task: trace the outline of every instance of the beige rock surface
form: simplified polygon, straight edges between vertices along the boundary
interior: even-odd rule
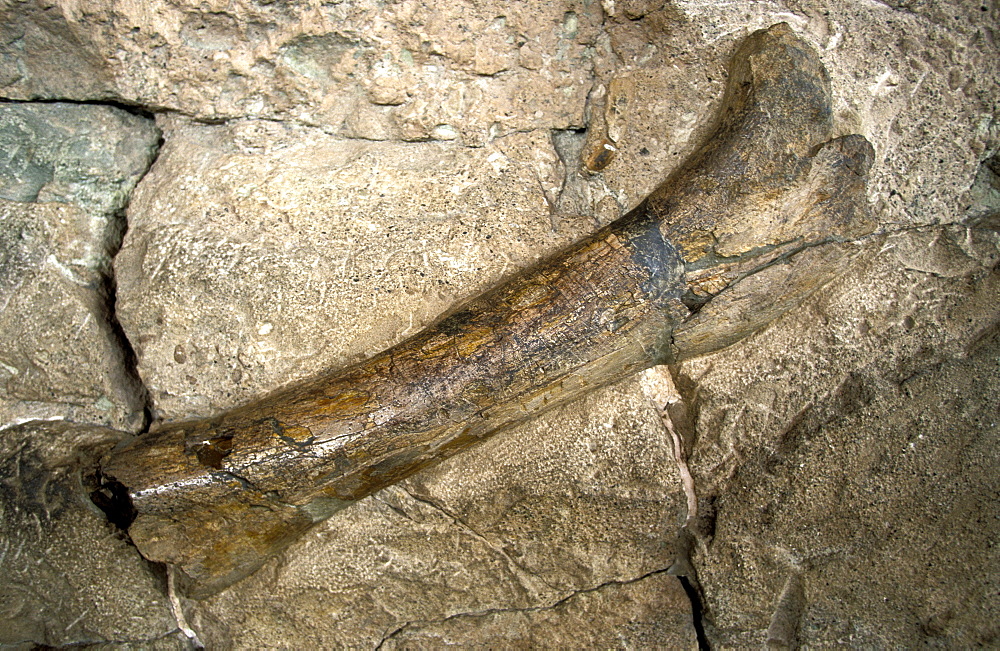
[[[3,310],[0,314],[0,372],[4,380],[0,395],[0,413],[5,423],[41,418],[53,418],[68,415],[85,420],[120,424],[130,417],[127,394],[119,384],[124,378],[114,372],[121,366],[120,354],[112,335],[101,323],[103,303],[96,291],[89,288],[99,286],[100,276],[95,271],[72,266],[71,260],[79,260],[90,218],[75,206],[55,203],[35,204],[3,201],[0,205],[3,226],[4,256]]]
[[[731,453],[743,460],[719,489],[714,504],[715,529],[709,553],[699,560],[699,573],[714,630],[709,635],[722,646],[743,647],[771,641],[786,645],[913,646],[938,645],[967,648],[996,645],[999,634],[993,603],[997,591],[995,529],[998,513],[997,451],[1000,348],[995,335],[966,357],[930,365],[898,384],[871,369],[842,377],[834,390],[783,423],[760,446],[744,447],[746,438]],[[761,381],[751,388],[758,396],[770,387]],[[753,425],[737,426],[744,435]],[[800,592],[789,596],[789,583]]]
[[[602,11],[597,2],[536,0],[515,3],[331,2],[199,2],[179,0],[44,3],[14,0],[6,3],[6,27],[0,57],[0,81],[11,98],[117,99],[209,120],[251,117],[286,120],[320,126],[331,133],[375,140],[457,139],[479,145],[497,136],[530,129],[583,126],[584,101],[590,89],[594,59],[608,47],[601,33]],[[66,57],[34,57],[32,52],[64,52]]]
[[[997,563],[993,546],[997,485],[995,480],[998,388],[996,380],[1000,243],[996,231],[934,227],[874,240],[864,261],[804,309],[777,322],[765,332],[721,352],[685,365],[679,372],[695,412],[697,442],[691,465],[705,508],[706,552],[695,557],[715,640],[727,646],[763,644],[782,611],[781,596],[788,580],[800,581],[804,595],[791,609],[799,613],[776,639],[813,643],[886,646],[952,643],[962,645],[995,644],[996,630],[985,623],[997,578],[984,569]],[[834,362],[816,363],[817,350],[826,350]]]
[[[594,394],[572,409],[559,410],[483,445],[341,512],[242,583],[191,608],[190,622],[214,644],[248,648],[289,644],[293,646],[377,645],[385,639],[435,646],[444,640],[551,644],[579,635],[598,644],[616,639],[691,647],[694,637],[689,606],[677,579],[666,574],[674,560],[671,533],[683,508],[661,423],[632,380]],[[600,606],[626,599],[637,600],[636,594],[656,594],[665,600],[633,612]],[[476,634],[477,626],[455,620],[479,621],[489,616],[491,633]],[[589,617],[581,618],[580,609],[592,609]]]
[[[69,418],[135,430],[142,426],[146,399],[113,313],[115,290],[110,261],[121,243],[124,224],[122,212],[130,193],[149,166],[158,145],[159,133],[150,120],[114,107],[51,103],[9,103],[0,105],[0,424],[43,418]]]
[[[705,607],[694,611],[668,570],[676,560],[674,537],[687,512],[668,437],[636,380],[624,382],[511,432],[344,511],[257,574],[209,601],[184,603],[188,621],[209,647],[515,645],[692,646],[693,620],[702,618],[711,646],[996,644],[996,448],[998,277],[998,10],[995,3],[815,1],[709,3],[698,0],[571,2],[162,2],[14,0],[0,4],[0,95],[14,99],[112,100],[154,111],[165,138],[162,154],[130,200],[126,244],[116,259],[118,312],[159,417],[203,416],[320,369],[348,363],[410,335],[448,307],[630,208],[687,156],[711,127],[732,48],[752,30],[783,21],[816,46],[832,77],[839,131],[863,133],[876,147],[870,198],[880,230],[850,271],[800,309],[740,344],[672,370],[691,421],[676,422],[691,447],[691,467],[700,501],[692,559]],[[160,611],[144,613],[133,629],[149,640],[172,630]],[[25,628],[37,643],[92,642],[98,635],[50,637]],[[614,152],[596,174],[581,168],[607,143]],[[14,206],[7,213],[31,220],[48,206]],[[45,346],[67,356],[79,347],[51,336]],[[130,578],[146,572],[137,563],[119,571]],[[59,615],[69,624],[79,613],[68,606]],[[78,535],[105,541],[93,526]]]

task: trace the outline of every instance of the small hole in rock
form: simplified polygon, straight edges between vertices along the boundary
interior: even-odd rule
[[[94,475],[88,478],[88,483],[98,487],[89,493],[91,501],[104,512],[109,521],[121,530],[126,531],[135,519],[137,514],[127,488],[115,479],[108,477],[103,477],[99,471]]]

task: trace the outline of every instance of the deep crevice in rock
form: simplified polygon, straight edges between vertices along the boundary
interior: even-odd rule
[[[692,557],[696,543],[696,536],[685,523],[678,532],[674,545],[675,559],[668,573],[678,578],[690,603],[692,624],[695,630],[696,638],[699,650],[707,651],[711,648],[706,631],[706,623],[708,623],[708,612],[704,605],[703,592]],[[702,517],[696,516],[696,522]]]
[[[137,355],[120,322],[117,317],[117,285],[113,274],[110,270],[102,279],[102,285],[98,290],[100,323],[116,350],[119,357],[114,363],[112,374],[121,394],[131,413],[127,426],[130,430],[141,433],[147,431],[152,419],[152,404],[150,395],[138,372]]]
[[[74,99],[52,98],[19,99],[4,97],[0,97],[0,103],[15,104],[67,104],[112,107],[146,119],[153,120],[156,112],[143,105],[125,102],[120,100],[108,99],[92,99],[84,100]]]
[[[147,166],[114,218],[117,228],[115,235],[109,240],[107,253],[110,264],[103,276],[103,286],[100,293],[102,298],[105,318],[103,322],[108,329],[112,341],[121,355],[119,370],[122,375],[121,386],[127,394],[128,404],[134,411],[135,430],[139,433],[146,433],[152,421],[153,407],[152,397],[138,370],[138,356],[117,316],[117,282],[113,262],[122,247],[128,228],[127,210],[135,191],[152,168],[162,150],[164,140],[161,134]]]
[[[708,651],[711,649],[705,630],[703,604],[699,592],[692,582],[685,576],[677,576],[686,594],[691,603],[692,617],[692,622],[695,630],[699,651]]]

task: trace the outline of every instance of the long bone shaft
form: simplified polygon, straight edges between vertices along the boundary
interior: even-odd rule
[[[833,139],[829,83],[816,53],[782,24],[751,35],[736,53],[716,132],[684,167],[623,218],[468,303],[415,336],[362,363],[284,388],[258,401],[206,419],[164,425],[113,450],[102,462],[105,490],[127,516],[131,538],[146,558],[176,565],[191,596],[205,597],[246,576],[314,525],[341,508],[504,429],[652,365],[675,362],[724,347],[757,330],[828,282],[851,259],[851,247],[842,241],[871,231],[865,208],[865,176],[872,157],[871,147],[861,135]]]

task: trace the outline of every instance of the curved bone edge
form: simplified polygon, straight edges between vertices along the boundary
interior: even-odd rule
[[[125,486],[138,515],[128,532],[146,558],[175,564],[187,581],[186,592],[195,598],[211,595],[249,574],[328,514],[508,427],[652,365],[708,352],[740,339],[799,303],[843,268],[843,246],[823,243],[854,236],[869,227],[861,200],[871,148],[858,136],[830,141],[829,83],[815,53],[782,25],[752,35],[737,54],[718,132],[685,167],[628,215],[566,251],[479,297],[414,337],[358,365],[285,388],[254,403],[205,420],[168,425],[116,449],[102,461],[104,476]]]
[[[814,49],[794,35],[788,25],[780,24],[750,35],[735,53],[716,132],[684,167],[668,179],[646,199],[652,213],[661,219],[663,236],[679,248],[687,264],[698,263],[703,258],[730,258],[799,238],[810,216],[803,212],[790,211],[785,203],[805,182],[815,148],[830,139],[832,124],[829,78]]]

